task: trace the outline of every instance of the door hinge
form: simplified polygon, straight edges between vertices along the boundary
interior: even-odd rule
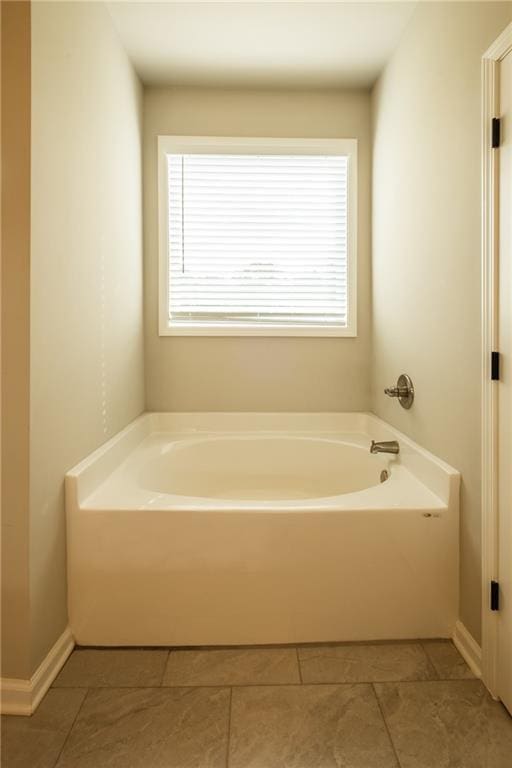
[[[490,586],[490,607],[491,611],[499,611],[499,582],[492,580]]]
[[[491,354],[491,380],[496,381],[500,380],[500,353],[494,350]]]
[[[491,147],[494,149],[500,147],[501,137],[501,122],[500,118],[492,118],[491,143]]]

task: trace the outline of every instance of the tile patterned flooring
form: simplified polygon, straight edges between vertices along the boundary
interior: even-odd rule
[[[493,701],[449,641],[420,642],[189,650],[77,649],[73,653],[32,718],[2,717],[1,768],[512,768],[512,719],[501,705]]]

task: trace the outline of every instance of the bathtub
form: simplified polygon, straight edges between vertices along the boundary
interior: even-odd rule
[[[459,473],[371,414],[358,413],[300,414],[164,414],[146,413],[70,471],[66,477],[69,619],[76,642],[83,645],[148,646],[232,645],[450,637],[453,633],[458,607],[458,553]],[[370,439],[400,441],[400,456],[369,454]]]

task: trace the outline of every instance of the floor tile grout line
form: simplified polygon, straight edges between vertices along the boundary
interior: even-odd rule
[[[387,733],[390,744],[395,757],[396,761],[397,768],[402,768],[402,764],[399,758],[390,730],[388,723],[375,687],[375,683],[371,683],[371,687],[383,722],[385,729]]]
[[[230,758],[231,729],[232,713],[233,687],[230,687],[229,711],[228,718],[227,742],[226,745],[226,768],[229,768]]]
[[[438,670],[426,648],[424,642],[421,642],[420,645],[426,658],[428,663],[434,672],[436,676],[436,679],[440,679],[440,675]]]
[[[299,654],[299,649],[297,646],[295,647],[299,676],[300,683],[302,686],[303,682],[303,681],[301,665]]]
[[[332,680],[318,681],[274,683],[262,682],[249,683],[245,682],[241,683],[220,682],[214,683],[202,683],[198,684],[192,683],[176,685],[163,685],[159,684],[145,685],[120,684],[114,685],[90,685],[78,684],[56,687],[55,690],[68,690],[80,688],[89,690],[122,689],[178,689],[201,688],[230,688],[253,687],[281,687],[294,686],[299,687],[303,685],[320,686],[324,685],[337,686],[387,684],[406,684],[451,683],[468,683],[482,680],[475,676],[471,678],[438,678],[428,679],[422,678],[370,680]]]
[[[72,731],[75,725],[84,705],[86,700],[89,695],[91,689],[87,688],[84,696],[66,736],[63,743],[61,748],[52,767],[53,768],[57,768],[59,762],[64,751],[66,745],[70,737]]]
[[[169,649],[163,668],[162,674],[160,680],[160,687],[164,687],[163,684],[166,675],[167,669],[169,665],[169,661],[171,656],[172,650]]]

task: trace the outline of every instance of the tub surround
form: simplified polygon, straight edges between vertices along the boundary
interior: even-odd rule
[[[66,478],[70,626],[79,645],[214,645],[286,643],[451,636],[458,616],[458,473],[373,415],[333,414],[145,414],[71,471]],[[398,439],[401,449],[399,457],[369,454],[370,439]],[[196,467],[200,476],[201,495],[191,496],[188,486],[177,482]],[[267,496],[252,492],[251,467],[261,490],[261,470],[267,479]],[[219,481],[227,461],[234,466],[232,488]],[[381,484],[378,477],[385,466],[390,478]],[[289,487],[303,489],[290,496]]]

